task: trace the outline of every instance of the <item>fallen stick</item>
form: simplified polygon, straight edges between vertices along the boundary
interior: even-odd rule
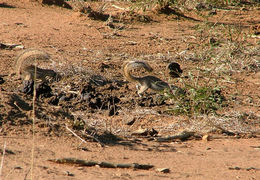
[[[95,137],[88,134],[84,135],[91,139],[96,140],[94,141],[98,142],[101,146],[102,147],[106,146],[96,138]],[[71,132],[74,136],[78,138],[83,142],[87,144],[87,142],[79,136],[69,128],[66,126],[66,129]]]
[[[95,166],[97,165],[103,168],[128,168],[139,169],[148,170],[154,167],[154,165],[144,164],[133,163],[127,164],[120,164],[103,161],[102,162],[90,161],[80,159],[72,158],[63,158],[59,159],[48,159],[48,161],[60,164],[66,164],[80,166],[86,166],[90,167],[91,166]]]
[[[2,176],[2,172],[4,161],[6,149],[6,142],[5,140],[4,146],[2,152],[2,157],[0,167],[0,179]]]
[[[11,44],[1,43],[0,41],[0,49],[12,49],[16,48],[17,49],[22,49],[25,47],[23,45],[17,44]]]
[[[259,171],[260,169],[260,168],[251,167],[247,168],[237,167],[238,166],[234,167],[230,167],[227,169],[232,170],[247,170],[248,171],[252,170]]]
[[[159,142],[167,142],[172,141],[178,139],[182,141],[184,141],[193,136],[194,136],[195,133],[193,132],[184,131],[179,134],[171,136],[164,137],[160,137],[156,138],[156,141]]]
[[[83,142],[87,144],[87,142],[83,139],[80,137],[74,132],[69,128],[66,126],[66,129],[71,132],[74,136],[78,138]]]
[[[62,158],[60,159],[49,159],[48,161],[60,164],[67,164],[81,166],[93,166],[98,165],[98,162],[94,161],[87,161],[79,159],[71,158]]]

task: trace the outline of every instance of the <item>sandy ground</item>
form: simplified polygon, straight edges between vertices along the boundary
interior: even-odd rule
[[[145,141],[139,144],[110,146],[104,148],[98,147],[96,143],[91,143],[85,144],[78,140],[71,138],[62,138],[36,137],[35,142],[35,150],[34,175],[35,179],[259,179],[260,175],[259,170],[246,170],[246,168],[254,167],[258,169],[260,156],[259,147],[259,139],[223,140],[216,140],[208,142],[198,141],[192,141],[181,143],[166,143],[158,144]],[[7,150],[11,150],[16,154],[6,154],[4,161],[3,174],[6,179],[30,179],[31,150],[32,146],[30,137],[25,137],[19,140],[18,137],[1,139],[1,143],[6,142]],[[57,164],[47,161],[49,159],[62,158],[64,157],[71,157],[88,160],[103,161],[118,163],[128,163],[153,164],[157,168],[170,168],[170,173],[162,173],[155,170],[114,169],[95,167],[77,167],[69,165]],[[240,170],[229,170],[236,167],[245,168]],[[67,175],[72,173],[72,176]]]

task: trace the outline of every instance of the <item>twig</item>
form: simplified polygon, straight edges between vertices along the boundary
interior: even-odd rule
[[[62,158],[60,159],[48,159],[48,161],[61,164],[65,164],[81,166],[86,166],[90,167],[91,166],[95,166],[97,165],[102,168],[128,168],[139,169],[148,170],[154,167],[154,165],[146,164],[142,164],[134,163],[126,164],[114,163],[103,161],[102,162],[90,161],[80,159],[72,158]]]
[[[21,108],[20,107],[17,103],[17,102],[12,103],[22,112],[23,112],[25,111]]]
[[[8,138],[19,139],[30,139],[26,137],[10,136],[0,136],[0,137],[4,138]]]
[[[129,8],[123,8],[113,4],[114,5],[110,5],[113,7],[117,9],[122,10],[129,11]]]
[[[87,144],[87,142],[83,139],[80,137],[74,132],[69,128],[66,126],[66,129],[70,131],[74,136],[78,138],[83,142]]]
[[[8,179],[8,176],[16,169],[14,168],[13,167],[3,179]],[[0,177],[0,179],[1,179],[1,178]]]
[[[70,91],[72,90],[68,91],[68,93],[77,94],[81,94],[77,91]]]
[[[247,168],[244,168],[236,166],[234,167],[230,167],[227,169],[232,170],[244,170],[248,171],[252,170],[259,171],[260,169],[260,168],[251,167]]]
[[[3,154],[2,152],[3,155],[2,156],[0,168],[0,179],[2,179],[2,171],[4,159],[6,150],[6,141],[5,141],[3,149]]]
[[[37,65],[36,60],[37,60],[35,57],[34,62],[34,77],[33,94],[33,100],[32,104],[33,108],[32,117],[32,142],[31,159],[31,180],[33,180],[33,173],[34,161],[34,157],[35,143],[34,145],[35,139],[35,116],[36,100],[36,78],[37,80],[36,76],[37,70],[36,63]]]
[[[25,175],[24,180],[26,180],[27,177],[31,169],[30,167],[29,169]]]

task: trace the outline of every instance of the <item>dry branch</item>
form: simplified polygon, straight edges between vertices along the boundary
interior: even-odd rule
[[[191,137],[195,135],[195,132],[192,132],[184,131],[179,134],[171,136],[163,137],[156,138],[156,141],[161,142],[167,142],[171,141],[178,140],[184,141]]]
[[[72,158],[63,158],[59,159],[49,159],[48,161],[60,164],[66,164],[80,166],[95,166],[97,165],[103,168],[128,168],[139,169],[148,170],[154,167],[154,165],[144,164],[133,163],[127,164],[120,164],[108,162],[102,161],[103,162],[89,161],[80,159]]]

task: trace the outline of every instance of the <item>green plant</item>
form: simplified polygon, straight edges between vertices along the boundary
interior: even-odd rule
[[[73,122],[71,122],[73,129],[79,130],[83,130],[85,127],[85,122],[83,120],[79,120],[78,119],[74,120]]]
[[[170,112],[176,114],[194,115],[199,114],[207,114],[214,113],[220,108],[224,105],[225,98],[222,94],[221,88],[216,86],[217,87],[211,87],[206,84],[202,85],[197,85],[197,83],[194,83],[194,85],[186,84],[185,82],[184,92],[186,93],[177,93],[174,95],[169,95],[168,93],[168,98],[173,102],[173,106],[167,110]]]

